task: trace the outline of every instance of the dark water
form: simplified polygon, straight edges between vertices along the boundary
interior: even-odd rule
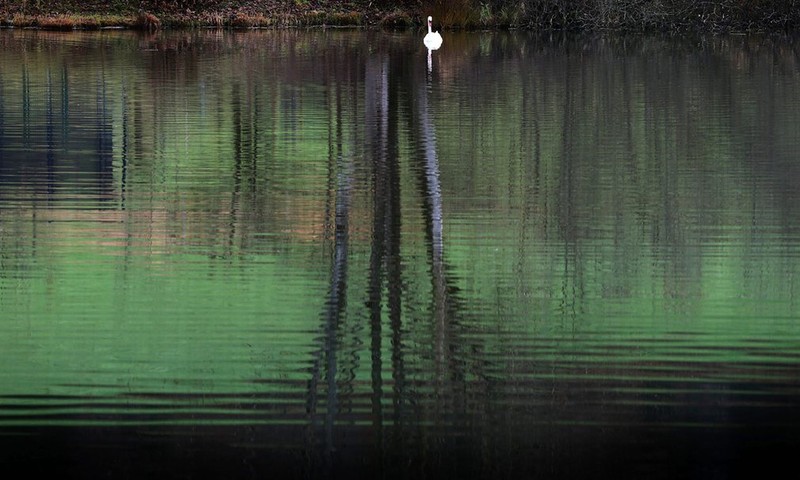
[[[177,34],[0,32],[0,467],[86,478],[198,477],[545,478],[733,478],[750,469],[793,464],[800,433],[800,48],[794,39],[759,36],[672,38],[602,36],[543,38],[526,34],[449,34],[429,62],[420,35],[322,31],[207,32]]]

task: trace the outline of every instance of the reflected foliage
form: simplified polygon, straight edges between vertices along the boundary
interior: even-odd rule
[[[780,442],[800,425],[795,409],[798,329],[795,279],[800,278],[800,199],[797,194],[800,90],[798,54],[793,40],[773,37],[662,38],[603,36],[542,37],[531,34],[453,34],[428,66],[420,38],[404,34],[325,31],[55,34],[13,31],[0,34],[0,358],[4,381],[0,396],[0,425],[18,427],[220,425],[226,448],[243,449],[266,462],[264,450],[296,453],[302,474],[340,473],[364,467],[401,476],[442,475],[512,477],[542,468],[560,477],[614,468],[604,460],[636,447],[646,455],[624,459],[647,474],[678,475],[707,467],[650,456],[668,445],[679,458],[699,448],[713,465],[752,437],[713,437],[730,425],[784,427],[763,436]],[[713,432],[672,443],[700,425]]]

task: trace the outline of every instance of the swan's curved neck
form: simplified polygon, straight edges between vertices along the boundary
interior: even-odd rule
[[[432,23],[429,19],[428,24],[428,33],[432,33]]]

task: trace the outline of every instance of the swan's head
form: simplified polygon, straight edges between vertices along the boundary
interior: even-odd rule
[[[428,16],[427,19],[429,26],[432,22],[432,16]]]

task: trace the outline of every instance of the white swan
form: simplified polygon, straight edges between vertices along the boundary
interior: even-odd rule
[[[430,50],[436,50],[440,48],[442,44],[442,38],[439,32],[432,31],[432,17],[429,15],[427,19],[428,23],[428,32],[424,39],[424,45]]]

